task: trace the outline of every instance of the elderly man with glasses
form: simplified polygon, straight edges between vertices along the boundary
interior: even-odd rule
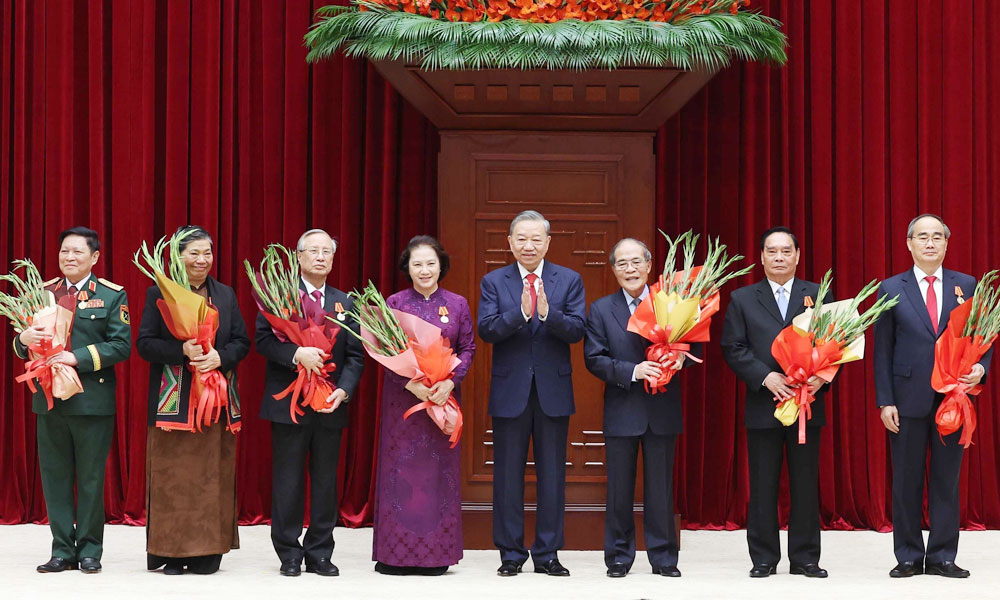
[[[357,338],[344,332],[338,335],[331,355],[325,355],[319,348],[298,346],[291,342],[279,340],[263,315],[258,315],[255,339],[257,349],[267,360],[265,387],[259,417],[271,422],[272,454],[272,485],[271,536],[273,545],[281,562],[280,573],[285,576],[299,576],[304,558],[307,571],[325,576],[337,576],[340,570],[330,561],[334,546],[333,531],[338,514],[337,469],[342,429],[348,424],[348,400],[358,386],[364,364],[364,350]],[[311,229],[298,238],[297,251],[305,300],[318,303],[323,310],[345,326],[358,327],[346,321],[346,312],[353,306],[345,293],[327,284],[336,248],[335,241],[322,229]],[[318,373],[326,362],[337,365],[330,377],[335,386],[326,408],[316,411],[309,407],[301,407],[305,413],[294,424],[289,413],[290,394],[278,401],[274,398],[295,381],[297,365]],[[310,523],[301,543],[299,539],[303,528],[305,484],[304,474],[307,462],[310,475]]]
[[[637,460],[640,443],[643,451],[644,485],[643,518],[647,555],[654,574],[678,578],[678,543],[673,512],[673,469],[677,436],[682,432],[681,381],[676,376],[662,393],[651,394],[644,383],[657,381],[663,369],[680,370],[684,363],[684,355],[667,364],[646,360],[647,340],[627,330],[628,320],[649,293],[648,280],[651,268],[651,254],[647,246],[639,240],[624,238],[611,249],[609,261],[621,289],[594,302],[590,308],[584,347],[586,367],[604,383],[604,428],[607,468],[607,504],[604,543],[605,562],[608,577],[625,577],[634,563],[636,547],[633,508]]]

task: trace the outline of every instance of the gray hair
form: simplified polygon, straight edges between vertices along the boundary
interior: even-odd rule
[[[652,258],[652,254],[645,243],[637,239],[629,237],[627,237],[618,241],[612,248],[609,254],[609,264],[613,265],[616,261],[616,253],[621,244],[628,242],[632,242],[638,245],[642,248],[644,261],[649,262]]]
[[[940,216],[930,213],[924,213],[912,219],[907,228],[907,238],[912,238],[914,233],[916,223],[920,220],[926,217],[932,218],[938,221],[943,227],[945,238],[949,239],[951,234],[950,229],[944,222]]]
[[[336,251],[338,244],[324,229],[315,228],[307,231],[301,235],[297,242],[296,249],[298,251],[304,251],[305,249],[304,244],[307,237],[314,234],[322,234],[328,237],[331,241],[334,251]]]
[[[550,235],[550,222],[540,213],[533,210],[525,210],[520,213],[510,222],[509,235],[513,236],[514,229],[517,224],[524,221],[541,221],[543,224],[545,229],[546,235]]]

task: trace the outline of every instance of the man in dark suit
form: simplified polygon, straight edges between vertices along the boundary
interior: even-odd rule
[[[607,502],[604,549],[608,577],[625,577],[635,560],[635,535],[633,507],[638,451],[642,444],[644,471],[644,529],[648,558],[654,574],[677,577],[682,574],[677,567],[678,546],[673,507],[673,469],[677,435],[682,432],[682,413],[679,378],[675,375],[664,392],[653,395],[646,391],[644,382],[655,383],[664,368],[678,370],[684,365],[684,355],[667,365],[646,360],[645,352],[650,342],[626,329],[630,316],[649,293],[647,282],[651,267],[651,254],[646,245],[632,238],[624,238],[613,247],[609,259],[621,290],[595,301],[590,307],[584,348],[587,368],[605,383],[604,404],[604,427],[607,471]]]
[[[959,431],[941,439],[935,428],[935,413],[944,396],[935,392],[930,383],[936,341],[948,325],[950,312],[966,299],[971,300],[976,284],[972,276],[942,268],[951,232],[939,216],[924,214],[912,219],[907,231],[907,246],[913,257],[914,267],[882,282],[878,295],[899,296],[899,304],[882,315],[874,327],[874,363],[877,405],[881,408],[881,419],[890,434],[893,470],[892,507],[894,551],[898,564],[890,572],[891,578],[906,577],[923,573],[962,578],[969,576],[969,571],[955,565],[959,534],[959,479],[963,454]],[[923,488],[928,445],[930,449],[930,469],[928,483],[928,501],[930,532],[926,550],[921,531]],[[960,380],[970,386],[980,383],[985,375],[991,356],[991,351]]]
[[[93,275],[92,270],[100,256],[100,244],[96,231],[83,227],[75,227],[60,233],[59,266],[63,276],[46,282],[45,287],[61,305],[73,307],[75,313],[68,348],[48,360],[48,365],[61,364],[77,369],[83,390],[67,399],[56,399],[50,411],[41,388],[33,395],[32,410],[37,416],[36,425],[39,463],[47,513],[53,540],[50,560],[36,569],[44,574],[79,568],[85,573],[100,573],[105,519],[104,500],[104,477],[114,427],[116,375],[114,365],[128,358],[131,351],[131,331],[126,292],[121,286]],[[25,360],[28,356],[28,347],[50,336],[40,326],[23,330],[13,341],[14,353]]]
[[[263,315],[258,315],[255,340],[258,351],[267,358],[266,381],[260,417],[271,422],[272,444],[272,489],[271,534],[273,546],[281,561],[280,574],[297,577],[301,572],[301,563],[304,557],[307,571],[326,576],[337,576],[340,570],[330,561],[334,546],[333,531],[338,516],[337,469],[342,429],[348,424],[348,401],[359,383],[364,363],[364,350],[357,338],[343,331],[338,333],[331,357],[314,347],[299,347],[293,343],[280,341]],[[297,245],[297,255],[302,279],[301,286],[311,301],[319,302],[327,313],[334,315],[343,326],[357,326],[346,322],[345,314],[352,304],[345,293],[326,284],[336,249],[335,242],[324,230],[314,229],[302,234]],[[336,387],[328,401],[328,407],[318,411],[303,406],[304,414],[298,418],[298,425],[292,422],[289,411],[290,395],[277,402],[274,398],[296,379],[298,365],[318,373],[326,361],[337,365],[330,378]],[[308,530],[300,543],[304,512],[304,473],[307,457],[310,477],[310,521]]]
[[[787,453],[791,508],[788,526],[788,554],[791,573],[820,578],[827,577],[827,571],[819,567],[820,537],[818,482],[820,431],[825,422],[825,408],[820,387],[823,382],[814,376],[808,383],[816,394],[812,409],[812,419],[807,423],[806,444],[798,444],[798,423],[785,426],[773,416],[777,401],[794,396],[794,388],[786,383],[785,376],[771,352],[771,345],[779,333],[817,297],[818,284],[794,278],[800,255],[798,240],[786,227],[774,227],[761,236],[761,261],[767,278],[757,283],[734,290],[727,308],[720,342],[725,360],[738,377],[746,384],[745,421],[747,436],[750,493],[747,521],[747,539],[752,562],[751,577],[766,577],[775,573],[781,555],[777,511],[779,483],[783,454]]]
[[[529,442],[533,444],[537,481],[537,516],[535,538],[531,551],[535,572],[567,577],[570,573],[558,560],[557,551],[564,545],[565,465],[569,418],[574,411],[570,346],[583,338],[585,327],[585,295],[580,274],[543,260],[551,240],[549,222],[536,211],[523,211],[512,220],[508,241],[516,263],[488,273],[482,280],[478,317],[478,333],[485,342],[493,344],[491,385],[488,411],[492,418],[494,444],[493,535],[502,560],[498,575],[515,576],[529,556],[524,546],[524,478]]]

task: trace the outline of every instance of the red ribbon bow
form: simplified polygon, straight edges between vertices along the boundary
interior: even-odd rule
[[[656,382],[652,386],[647,378],[644,383],[647,393],[655,394],[663,392],[677,371],[666,367],[681,355],[701,364],[703,361],[689,353],[690,343],[670,343],[670,338],[672,327],[668,325],[666,329],[657,324],[652,328],[647,339],[653,342],[646,350],[646,356],[648,360],[659,363],[664,368]]]
[[[47,364],[47,359],[58,354],[64,350],[64,346],[58,345],[53,347],[51,340],[44,339],[28,347],[30,351],[40,356],[40,358],[26,362],[24,374],[15,378],[15,382],[25,382],[32,393],[38,392],[33,380],[37,378],[47,401],[47,409],[51,411],[54,407],[54,401],[52,391],[53,383],[52,366]]]

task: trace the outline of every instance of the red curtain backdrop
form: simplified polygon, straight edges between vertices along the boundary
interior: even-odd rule
[[[27,255],[56,276],[56,235],[65,227],[83,223],[100,231],[105,248],[96,272],[127,287],[137,324],[146,281],[129,261],[137,246],[191,221],[216,234],[216,276],[236,288],[249,327],[255,314],[241,260],[257,260],[267,242],[292,244],[307,227],[325,227],[340,239],[332,281],[347,290],[371,280],[386,291],[403,286],[393,262],[410,235],[435,232],[437,131],[362,61],[338,59],[309,67],[301,40],[320,1],[106,0],[102,2],[0,0],[0,265]],[[996,57],[1000,16],[985,0],[852,2],[775,0],[753,3],[785,23],[791,57],[785,69],[740,64],[722,72],[659,132],[656,224],[671,234],[690,228],[723,238],[731,247],[756,260],[758,233],[774,224],[788,224],[799,234],[803,252],[799,275],[815,280],[833,266],[838,298],[911,266],[904,231],[910,217],[926,210],[942,214],[954,233],[946,266],[977,275],[1000,263],[998,198],[1000,118],[990,108],[1000,86]],[[704,367],[692,368],[685,381],[686,427],[678,455],[678,508],[691,528],[733,528],[743,525],[748,495],[741,387],[710,343]],[[889,528],[891,479],[885,430],[877,418],[870,359],[844,367],[828,401],[829,424],[823,431],[821,477],[822,523],[829,528]],[[37,469],[33,422],[24,388],[12,383],[22,366],[9,349],[12,330],[4,323],[0,365],[0,523],[40,521],[46,516]],[[135,523],[143,519],[146,367],[136,356],[119,368],[117,429],[107,472],[107,508],[111,521]],[[258,420],[263,361],[253,353],[239,368],[245,418],[238,456],[240,520],[252,524],[268,519],[270,494],[270,446],[268,425]],[[378,370],[370,363],[356,399],[340,465],[342,520],[353,526],[371,523]],[[963,467],[963,526],[999,528],[997,377],[992,377],[978,404],[980,425]],[[759,266],[741,285],[763,276]]]

